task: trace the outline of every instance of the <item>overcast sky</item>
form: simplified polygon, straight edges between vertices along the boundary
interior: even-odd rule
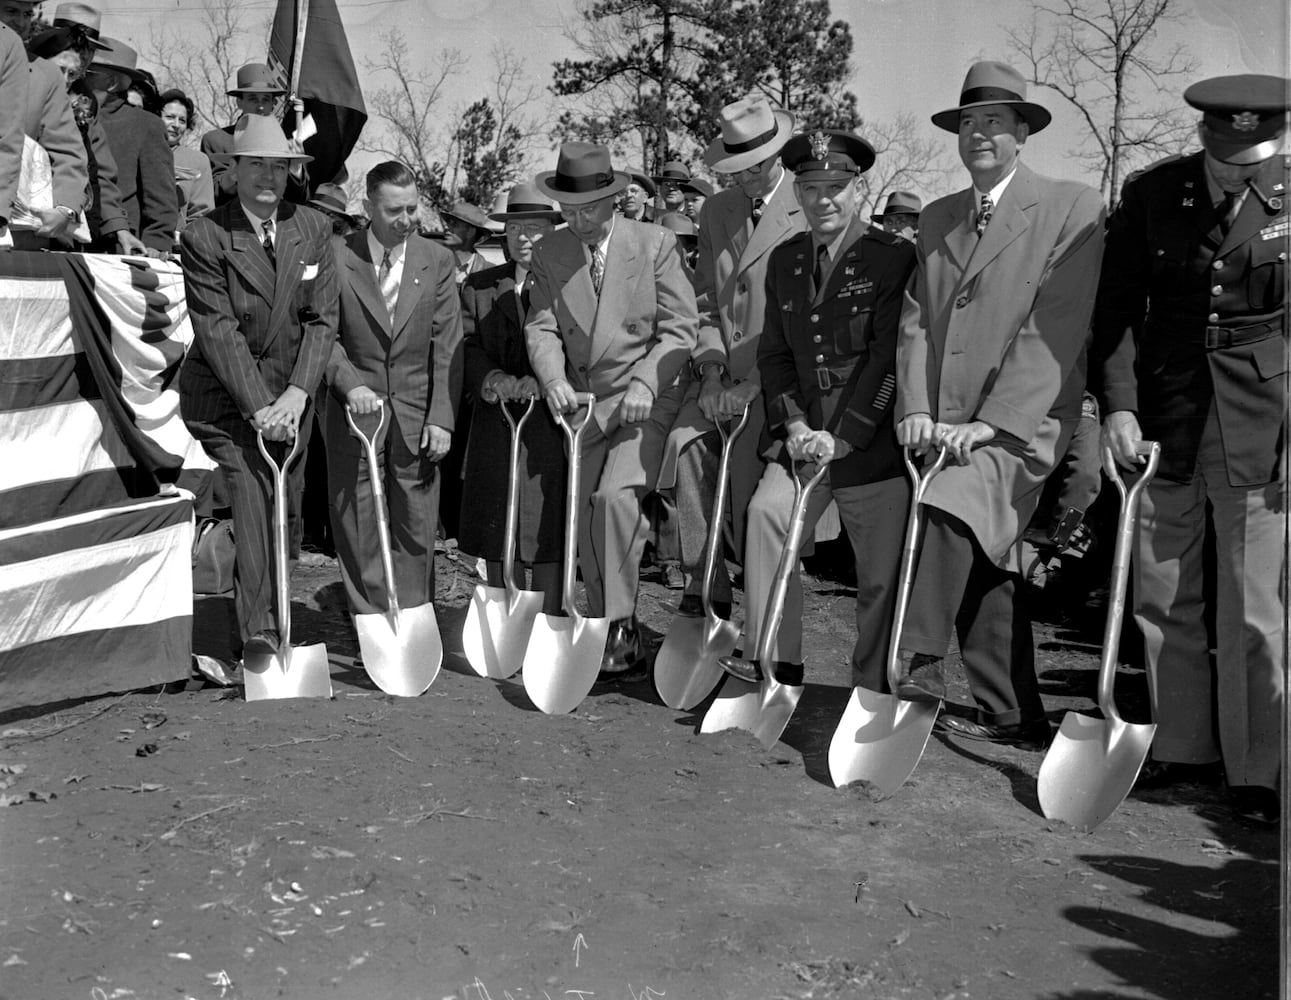
[[[902,111],[913,112],[925,124],[932,113],[955,105],[965,71],[978,58],[1008,59],[1002,25],[1025,23],[1031,6],[1027,0],[832,0],[833,16],[849,21],[856,44],[851,85],[866,119],[888,119]],[[338,0],[361,76],[363,60],[380,51],[379,36],[392,25],[402,29],[412,51],[428,57],[448,46],[469,55],[471,70],[455,81],[444,111],[482,96],[488,84],[491,46],[498,40],[511,46],[525,61],[530,76],[543,87],[550,81],[552,60],[575,54],[565,32],[579,20],[580,0]],[[1182,0],[1187,24],[1169,30],[1157,44],[1186,43],[1200,65],[1195,79],[1221,74],[1254,72],[1287,75],[1288,17],[1284,0]],[[147,51],[150,31],[160,24],[199,34],[202,0],[121,0],[105,7],[103,31]],[[1074,177],[1078,171],[1069,154],[1081,142],[1076,116],[1054,93],[1035,90],[1028,96],[1054,111],[1054,124],[1028,144],[1024,158],[1042,173]],[[264,0],[242,3],[249,23],[267,23],[276,4]],[[953,157],[953,137],[927,124],[927,135],[939,137]],[[351,161],[351,172],[362,172],[374,158],[357,154]],[[549,168],[548,156],[535,154],[534,170]],[[389,81],[364,78],[365,86],[374,89]],[[949,185],[956,188],[962,179],[957,171]],[[54,4],[46,2],[46,17]]]

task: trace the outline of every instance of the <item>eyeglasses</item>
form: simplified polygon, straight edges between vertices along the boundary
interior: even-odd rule
[[[551,222],[531,222],[527,223],[508,221],[505,226],[506,234],[512,236],[518,236],[523,235],[532,238],[543,235],[552,228]]]
[[[737,179],[744,178],[751,179],[762,175],[765,171],[768,165],[773,161],[774,157],[755,164],[754,166],[742,169],[733,173],[733,177]]]

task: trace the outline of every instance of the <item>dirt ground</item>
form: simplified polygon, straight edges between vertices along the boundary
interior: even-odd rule
[[[933,738],[910,782],[886,801],[829,783],[825,751],[846,699],[852,592],[838,579],[807,578],[807,691],[781,743],[766,752],[747,734],[697,735],[699,715],[664,708],[650,685],[597,689],[569,716],[546,717],[530,706],[519,679],[493,683],[470,674],[456,642],[474,579],[465,565],[440,561],[440,620],[449,650],[441,677],[421,699],[385,697],[352,662],[357,652],[332,561],[299,567],[294,582],[297,641],[326,641],[334,676],[334,700],[244,703],[239,692],[195,685],[176,693],[144,692],[0,713],[0,854],[0,996],[9,1000],[264,1000],[269,997],[434,1000],[808,998],[1257,1000],[1277,994],[1277,834],[1235,823],[1216,788],[1133,794],[1107,822],[1088,836],[1042,817],[1035,792],[1041,754]],[[1052,720],[1092,704],[1101,624],[1097,613],[1049,606],[1038,630],[1039,673]],[[657,643],[677,595],[648,582],[640,607]],[[197,603],[197,648],[219,646],[224,601]],[[1128,667],[1120,691],[1132,722],[1145,718],[1143,673]],[[951,694],[967,703],[961,677]]]

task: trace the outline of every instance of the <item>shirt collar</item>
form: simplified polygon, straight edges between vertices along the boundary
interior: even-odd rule
[[[367,240],[371,258],[374,265],[379,267],[387,248],[377,240],[369,227],[367,231]],[[407,241],[404,240],[389,249],[390,257],[392,266],[398,263],[402,258],[406,249]]]
[[[614,228],[616,221],[615,217],[611,215],[611,225],[609,233],[600,241],[596,244],[600,249],[604,258],[608,259],[608,247],[613,234]],[[584,244],[590,263],[592,247]]]
[[[776,182],[771,191],[760,199],[764,209],[774,197],[776,193],[784,182],[789,170],[782,167]],[[751,203],[755,200],[751,198]]]
[[[239,205],[251,225],[257,241],[262,243],[264,238],[264,228],[266,220],[262,219],[250,211],[245,204],[239,200]],[[277,235],[277,226],[276,213],[275,211],[274,222],[274,236],[275,242]]]
[[[999,182],[987,192],[983,192],[974,185],[974,207],[980,206],[983,194],[988,194],[993,205],[998,205],[1005,190],[1015,175],[1017,167],[1016,166]]]
[[[836,260],[844,245],[844,240],[851,228],[850,224],[836,233],[828,241],[824,241],[814,233],[812,237],[813,243],[813,253],[817,252],[816,248],[822,245],[826,246],[827,254],[831,262]]]

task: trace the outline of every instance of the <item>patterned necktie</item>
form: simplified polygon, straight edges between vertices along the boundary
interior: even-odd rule
[[[273,239],[274,229],[274,221],[271,217],[262,221],[262,232],[263,236],[262,245],[271,265],[276,267],[276,257]]]
[[[378,273],[380,291],[390,317],[393,322],[393,319],[399,291],[399,286],[393,275],[393,268],[389,249],[385,249]]]
[[[763,214],[765,203],[763,199],[759,198],[754,198],[752,204],[751,214],[755,229]]]
[[[591,259],[591,279],[597,296],[599,297],[601,290],[605,265],[604,254],[599,244],[592,248]]]
[[[992,217],[993,213],[994,204],[989,194],[983,194],[981,198],[980,206],[977,213],[975,225],[977,234],[979,237],[983,234],[989,223]]]

